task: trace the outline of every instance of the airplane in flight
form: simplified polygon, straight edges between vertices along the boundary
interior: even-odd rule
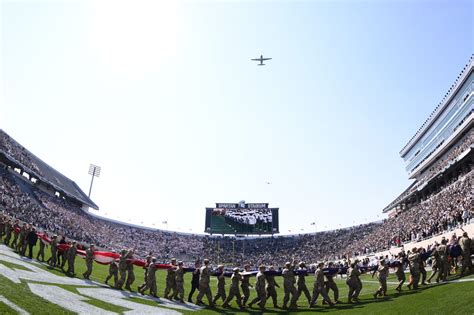
[[[266,65],[262,62],[264,61],[273,59],[271,58],[263,58],[263,55],[261,55],[260,58],[252,59],[250,60],[255,61],[260,61],[260,63],[256,65],[261,66]]]

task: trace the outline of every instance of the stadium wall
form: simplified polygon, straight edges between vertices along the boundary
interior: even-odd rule
[[[373,254],[369,255],[363,255],[358,257],[361,258],[379,256],[383,256],[392,254],[394,255],[399,253],[403,249],[406,251],[413,249],[414,247],[418,248],[422,247],[427,248],[427,246],[432,244],[436,242],[440,243],[443,237],[444,237],[449,241],[452,235],[455,233],[457,237],[462,236],[463,232],[466,231],[471,239],[474,235],[474,222],[470,223],[471,224],[466,225],[461,228],[457,228],[452,230],[424,240],[416,242],[412,242],[403,244],[403,247],[393,247],[389,250],[387,250]]]

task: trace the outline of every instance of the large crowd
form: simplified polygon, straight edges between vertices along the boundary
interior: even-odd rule
[[[473,146],[474,140],[474,130],[470,130],[464,137],[461,141],[454,146],[446,153],[435,162],[429,169],[424,172],[418,180],[418,186],[423,184],[444,170],[451,165],[456,163],[459,156],[471,147]]]
[[[8,154],[8,155],[19,163],[25,166],[39,175],[42,175],[42,173],[37,165],[32,158],[30,153],[22,146],[19,144],[8,135],[4,131],[0,129],[0,150]]]
[[[91,216],[69,201],[51,195],[33,187],[29,187],[30,191],[22,190],[23,180],[3,169],[0,179],[0,205],[6,213],[24,222],[33,223],[39,229],[54,234],[63,235],[75,240],[86,243],[93,243],[102,248],[114,251],[118,251],[124,248],[135,248],[137,253],[142,256],[151,250],[160,254],[162,259],[185,256],[191,259],[198,258],[203,249],[202,236],[195,236],[156,230],[142,229],[115,223]]]
[[[468,222],[472,216],[474,195],[473,190],[474,173],[472,171],[460,177],[455,181],[449,184],[439,192],[430,196],[425,200],[405,211],[400,212],[395,216],[384,221],[384,224],[378,227],[371,233],[363,237],[359,238],[348,247],[348,252],[359,253],[370,253],[388,249],[392,246],[398,246],[406,242],[422,240],[426,238],[449,230]]]
[[[184,260],[191,261],[204,257],[221,262],[243,264],[251,257],[253,262],[257,263],[281,265],[296,256],[308,261],[331,260],[377,252],[444,232],[468,222],[472,216],[473,206],[473,172],[462,175],[439,192],[430,196],[425,200],[394,217],[385,220],[336,230],[307,234],[253,238],[221,237],[178,233],[134,227],[116,223],[89,215],[68,199],[58,198],[40,190],[3,168],[0,180],[0,205],[6,213],[24,222],[33,223],[38,229],[70,238],[85,243],[94,243],[100,248],[117,252],[124,248],[134,248],[138,256],[144,256],[150,251],[157,253],[158,259],[165,260],[171,257],[178,257]]]
[[[118,255],[110,263],[108,280],[114,277],[114,288],[132,290],[131,285],[134,281],[133,264],[143,263],[145,267],[145,283],[138,288],[142,294],[149,289],[151,295],[157,296],[155,270],[163,267],[159,262],[166,262],[167,276],[164,297],[184,302],[184,290],[183,281],[184,265],[193,265],[193,282],[188,301],[191,301],[194,290],[198,290],[197,303],[202,304],[205,295],[212,306],[221,298],[226,307],[235,295],[240,308],[258,303],[263,310],[268,297],[277,306],[274,276],[282,276],[285,295],[283,307],[296,308],[296,302],[303,292],[310,306],[314,306],[319,294],[329,306],[338,301],[337,286],[332,279],[336,273],[345,274],[349,288],[348,303],[357,303],[362,284],[359,278],[361,272],[372,271],[378,275],[380,287],[374,294],[374,298],[387,295],[388,267],[395,268],[399,283],[396,289],[400,291],[405,280],[405,269],[409,268],[411,276],[408,288],[417,289],[418,282],[427,283],[437,274],[437,281],[445,281],[450,271],[461,263],[461,275],[472,270],[470,254],[473,241],[465,233],[461,238],[454,235],[451,239],[409,252],[396,255],[358,261],[353,257],[378,252],[412,241],[418,241],[470,223],[473,212],[473,191],[474,171],[467,169],[435,192],[386,220],[329,231],[298,235],[245,238],[195,235],[150,229],[114,222],[94,216],[82,210],[79,203],[71,199],[50,194],[6,166],[1,166],[0,174],[0,238],[24,256],[29,246],[29,257],[39,238],[43,253],[36,258],[44,261],[44,241],[50,242],[51,254],[48,263],[52,268],[63,267],[68,263],[68,274],[74,276],[74,257],[80,253],[85,256],[87,269],[82,276],[88,280],[92,272],[92,263],[99,255],[99,250]],[[6,137],[0,137],[0,149],[7,152],[30,168],[34,167],[17,151],[25,148],[12,148]],[[244,270],[235,267],[230,275],[232,284],[227,297],[224,284],[225,267],[221,265],[211,271],[210,261],[234,266],[244,266]],[[248,278],[256,274],[257,298],[249,302]],[[217,295],[212,298],[209,282],[210,275],[218,276]],[[312,297],[305,283],[304,277],[314,273],[314,285]],[[467,147],[459,145],[445,161],[455,158]],[[428,279],[424,267],[428,262],[434,271]],[[62,251],[62,265],[56,260],[57,252]],[[328,296],[328,291],[334,291],[334,300]],[[170,257],[179,257],[183,262]]]
[[[5,245],[10,246],[24,257],[28,247],[28,257],[33,260],[33,249],[39,241],[39,249],[35,259],[48,265],[50,269],[58,268],[71,277],[76,277],[75,261],[77,256],[84,256],[86,269],[81,276],[89,281],[93,271],[93,261],[109,265],[109,273],[104,282],[114,289],[134,291],[132,286],[135,282],[134,266],[139,266],[144,268],[144,282],[136,288],[143,295],[148,291],[151,296],[158,298],[156,271],[160,269],[167,269],[163,298],[185,303],[184,272],[192,272],[191,288],[187,297],[188,303],[193,303],[193,294],[197,290],[196,305],[205,305],[202,298],[206,297],[209,306],[214,307],[220,299],[224,308],[228,308],[235,297],[239,309],[252,308],[256,303],[264,311],[268,300],[273,302],[273,308],[280,308],[276,288],[280,288],[276,277],[281,277],[284,295],[282,309],[297,310],[299,298],[306,299],[310,308],[316,307],[319,295],[322,297],[322,303],[332,307],[342,302],[339,296],[339,288],[334,278],[338,276],[344,277],[348,287],[347,304],[359,303],[359,295],[363,286],[360,276],[364,273],[376,274],[380,286],[373,294],[374,299],[388,296],[387,280],[390,268],[394,268],[397,281],[395,290],[402,292],[406,279],[405,270],[409,268],[410,278],[406,287],[410,290],[417,290],[420,284],[425,285],[433,279],[437,282],[446,282],[451,272],[456,275],[460,266],[460,278],[473,272],[471,253],[474,242],[465,231],[459,238],[454,233],[450,239],[443,238],[440,243],[431,244],[426,248],[413,248],[406,253],[402,250],[395,255],[375,257],[372,261],[367,258],[363,260],[344,258],[335,263],[330,261],[308,264],[295,258],[278,266],[259,263],[256,268],[247,263],[242,267],[234,267],[231,272],[223,264],[213,268],[209,259],[194,262],[194,267],[185,267],[184,262],[173,258],[161,265],[151,251],[144,260],[136,259],[134,249],[121,249],[120,254],[100,251],[92,244],[86,247],[74,241],[67,242],[63,236],[59,242],[57,234],[49,238],[47,234],[37,231],[33,225],[26,223],[21,224],[16,218],[0,213],[0,239]],[[217,276],[217,294],[213,297],[210,276]],[[257,296],[250,300],[250,279],[256,277],[254,286]],[[314,275],[313,289],[311,294],[306,283],[306,277]],[[50,257],[45,260],[45,244],[50,244]],[[230,277],[231,284],[228,292],[225,285],[226,277]],[[426,267],[429,263],[432,271],[429,277]],[[233,266],[243,266],[239,262]],[[333,298],[328,294],[332,292]],[[113,278],[113,283],[108,282]]]

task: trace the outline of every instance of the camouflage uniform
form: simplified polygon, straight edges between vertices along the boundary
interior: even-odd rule
[[[20,227],[18,223],[16,222],[13,226],[12,230],[13,234],[13,242],[11,243],[11,247],[15,249],[17,248],[17,244],[19,235],[18,229],[20,229]]]
[[[207,265],[201,267],[200,272],[199,290],[199,294],[197,296],[197,302],[198,304],[202,303],[202,299],[205,295],[207,298],[211,306],[214,305],[212,298],[212,293],[209,285],[211,272]]]
[[[218,282],[217,285],[217,293],[214,298],[212,303],[216,303],[219,298],[221,298],[224,303],[226,299],[225,285],[225,281],[224,270],[222,269],[219,271],[221,272],[217,277]]]
[[[442,244],[438,246],[436,250],[439,256],[439,269],[437,279],[436,281],[439,282],[439,280],[446,281],[447,276],[449,268],[448,257],[448,250],[446,244]]]
[[[307,298],[309,304],[311,301],[311,296],[309,291],[306,285],[305,279],[306,277],[307,276],[303,274],[299,274],[297,277],[297,289],[296,300],[298,300],[301,295],[301,293],[304,293],[306,298]],[[300,268],[299,271],[304,273],[306,272],[306,268]]]
[[[279,286],[275,281],[275,276],[273,275],[266,275],[267,284],[266,289],[267,295],[267,299],[271,297],[273,302],[274,307],[276,308],[278,307],[277,302],[277,292],[275,288],[276,287],[280,288],[279,287]]]
[[[234,297],[236,297],[237,303],[240,308],[242,308],[242,298],[240,292],[239,286],[239,282],[241,282],[242,278],[241,274],[236,269],[231,277],[231,285],[230,287],[229,294],[224,302],[223,307],[227,307]]]
[[[68,262],[68,266],[67,273],[71,275],[74,275],[75,273],[75,260],[77,251],[77,247],[73,244],[73,245],[70,249],[69,247],[67,258]]]
[[[122,288],[126,280],[127,263],[127,259],[128,253],[126,250],[122,250],[121,253],[119,260],[118,271],[120,277],[116,284],[115,288],[119,289],[123,289]]]
[[[325,283],[326,292],[329,294],[329,292],[331,289],[334,293],[334,301],[337,302],[339,297],[339,293],[337,285],[334,280],[334,278],[333,280],[334,274],[326,274],[326,278],[327,280]]]
[[[471,239],[466,235],[468,234],[464,234],[459,243],[460,243],[461,248],[462,252],[462,262],[461,275],[464,275],[465,271],[469,272],[472,268],[472,262],[470,257],[471,253]]]
[[[54,237],[51,242],[51,254],[50,263],[49,263],[53,268],[56,266],[57,252],[57,248],[58,242],[57,237]]]
[[[106,278],[105,283],[108,284],[108,282],[113,276],[114,280],[114,288],[117,284],[118,280],[118,267],[116,262],[114,261],[110,263],[109,268],[109,274]]]
[[[127,276],[125,287],[128,290],[132,291],[131,285],[132,285],[135,280],[134,269],[133,260],[132,262],[134,251],[129,251],[128,256],[127,254],[127,259],[129,259],[126,264]]]
[[[319,294],[321,294],[324,300],[331,305],[333,304],[328,295],[325,288],[324,283],[324,273],[321,267],[318,267],[318,268],[315,273],[315,280],[314,284],[313,295],[310,304],[311,307],[314,307],[316,305]]]
[[[242,276],[241,285],[242,292],[243,296],[243,300],[242,304],[245,305],[247,302],[250,296],[250,291],[249,286],[250,288],[249,276]]]
[[[358,300],[358,297],[362,288],[360,278],[359,279],[360,274],[361,274],[357,265],[354,266],[348,269],[347,273],[348,277],[347,278],[346,283],[349,287],[348,298],[348,302],[352,304],[353,300]]]
[[[420,279],[420,256],[418,253],[414,252],[408,257],[410,270],[411,278],[411,280],[407,287],[411,288],[413,285],[413,289],[417,289]]]
[[[9,244],[12,236],[12,234],[13,226],[12,226],[10,221],[7,220],[5,223],[5,237],[4,244],[8,246],[11,245]]]
[[[432,278],[439,272],[440,263],[440,259],[439,254],[437,251],[438,250],[433,250],[432,254],[431,252],[432,260],[432,272],[430,276],[427,281],[429,283],[430,283]]]
[[[174,298],[179,300],[179,301],[184,303],[184,270],[182,265],[179,265],[175,273],[175,281],[176,291],[174,297]]]
[[[46,246],[45,242],[41,237],[39,244],[39,250],[37,256],[37,260],[40,260],[40,256],[41,257],[41,261],[44,261],[44,251]]]
[[[156,272],[157,269],[154,263],[150,263],[148,267],[147,278],[144,285],[139,289],[140,293],[144,294],[145,291],[149,289],[150,291],[150,295],[154,296],[155,298],[157,295]]]
[[[260,309],[264,310],[265,306],[267,297],[266,296],[266,289],[265,291],[266,285],[266,277],[262,271],[257,272],[255,288],[257,295],[257,297],[252,300],[249,305],[250,306],[258,302]]]
[[[399,282],[398,286],[396,288],[397,291],[401,291],[403,283],[405,282],[406,278],[403,266],[403,262],[401,260],[399,264],[397,267],[396,273],[397,279]]]
[[[375,292],[374,297],[377,297],[378,295],[383,296],[381,295],[386,296],[387,294],[387,278],[389,274],[389,267],[384,264],[380,264],[377,270],[378,274],[378,278],[380,285],[379,289]]]
[[[83,277],[86,279],[90,279],[90,275],[92,274],[94,257],[94,253],[93,248],[89,247],[86,251],[86,255],[85,260],[87,270],[83,273]]]
[[[164,298],[168,299],[172,299],[172,297],[176,295],[176,279],[175,270],[176,272],[175,265],[167,270],[166,285],[164,293]]]
[[[290,299],[290,295],[291,295],[291,299],[290,306],[292,308],[296,307],[297,293],[297,291],[295,287],[295,282],[296,282],[293,270],[294,270],[294,265],[289,266],[284,269],[283,269],[282,273],[284,288],[284,293],[285,293],[283,301],[283,308],[287,308],[287,304]]]

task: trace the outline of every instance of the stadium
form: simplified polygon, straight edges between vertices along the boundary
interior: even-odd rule
[[[420,249],[427,254],[421,264],[431,271],[435,260],[431,257],[440,244],[449,244],[448,285],[464,290],[472,290],[474,277],[464,275],[459,281],[460,270],[469,268],[458,249],[462,233],[474,237],[473,204],[474,90],[474,60],[472,56],[447,94],[400,153],[405,162],[408,175],[414,182],[381,211],[390,213],[388,219],[337,230],[285,236],[258,237],[247,234],[263,234],[264,230],[237,230],[236,226],[222,228],[225,219],[205,229],[210,235],[180,233],[142,227],[99,217],[89,211],[98,207],[79,187],[75,182],[60,173],[20,144],[4,131],[0,131],[1,193],[1,235],[5,245],[1,246],[0,261],[2,284],[0,288],[0,309],[2,313],[16,311],[42,313],[69,311],[93,313],[131,308],[138,312],[203,312],[202,306],[152,298],[145,298],[135,293],[104,288],[103,283],[110,262],[106,253],[124,253],[123,249],[136,249],[130,256],[137,268],[150,265],[145,259],[151,251],[161,265],[158,275],[159,289],[168,285],[169,265],[171,258],[182,260],[191,273],[196,261],[211,260],[211,269],[223,263],[225,270],[250,264],[253,272],[259,264],[284,268],[287,262],[297,258],[313,268],[315,263],[333,261],[342,278],[336,280],[340,288],[345,287],[344,278],[349,262],[359,258],[361,271],[370,274],[379,263],[379,256],[396,266],[396,261],[408,269],[412,268],[410,258],[414,250]],[[61,277],[67,253],[73,241],[77,243],[77,255],[94,243],[97,251],[92,278],[82,283],[79,278]],[[53,234],[66,237],[57,244],[57,255],[62,258],[63,264],[53,265],[38,261],[37,246],[32,246],[33,251],[28,259],[27,245],[37,243],[51,246]],[[227,209],[227,216],[237,216],[239,209],[268,209],[268,204],[216,204],[216,208],[207,208],[208,221],[215,212],[220,218],[224,215],[221,209]],[[25,289],[32,302],[22,303],[9,293]],[[79,302],[85,298],[70,290],[71,285],[78,285],[78,291],[99,301],[94,303]],[[361,276],[364,280],[364,292],[376,289],[377,285],[366,276]],[[272,223],[265,213],[265,220],[246,221],[245,225],[252,225]],[[393,298],[394,308],[399,312],[403,311],[397,300],[413,298],[409,296]],[[465,313],[472,312],[473,300],[471,295],[465,302]],[[57,283],[55,294],[48,291],[52,288],[42,282]],[[444,294],[435,284],[429,293]],[[81,258],[77,258],[77,269],[85,268]],[[66,301],[58,302],[51,298],[57,294]],[[41,260],[46,261],[51,255],[48,249]],[[121,300],[113,306],[106,302],[111,299]],[[308,276],[314,271],[301,266]],[[77,299],[77,305],[71,305],[68,299]],[[212,274],[219,277],[219,270],[213,269]],[[396,276],[390,275],[389,279],[393,284]],[[218,312],[224,309],[214,308],[211,312]],[[163,308],[155,308],[154,303],[160,304]],[[301,309],[310,306],[299,303]],[[378,308],[371,308],[369,312],[377,312]],[[188,282],[184,293],[189,293]],[[41,309],[31,309],[35,304]],[[341,295],[348,291],[341,288]],[[54,281],[47,279],[49,273]],[[188,272],[186,281],[191,280]]]
[[[102,1],[1,2],[0,133],[0,314],[303,314],[326,313],[376,314],[474,314],[474,56],[472,52],[472,1],[354,3],[238,1]],[[104,168],[91,164],[86,182],[78,169],[96,158]]]

